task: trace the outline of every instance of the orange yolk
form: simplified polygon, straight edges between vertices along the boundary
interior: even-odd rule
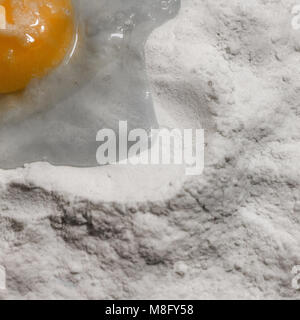
[[[32,79],[42,77],[62,62],[69,51],[73,42],[75,29],[74,14],[73,8],[71,0],[0,0],[0,94],[14,92],[25,88]]]

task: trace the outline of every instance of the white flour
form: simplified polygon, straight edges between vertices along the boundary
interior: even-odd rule
[[[201,177],[186,180],[183,168],[138,168],[106,167],[91,169],[58,168],[45,164],[33,164],[17,170],[0,172],[0,264],[6,268],[8,291],[0,293],[1,298],[163,298],[167,299],[234,298],[299,298],[300,294],[292,286],[292,268],[300,263],[300,184],[299,164],[300,150],[299,91],[300,32],[291,29],[292,6],[298,2],[284,0],[270,2],[259,0],[248,2],[241,0],[184,0],[179,16],[154,32],[147,44],[148,72],[155,95],[155,105],[161,126],[174,127],[205,127],[207,132],[206,169]]]

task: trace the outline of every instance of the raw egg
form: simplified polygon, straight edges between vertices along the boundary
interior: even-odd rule
[[[0,0],[0,93],[11,93],[23,89],[29,84],[32,79],[40,78],[46,75],[60,64],[69,52],[74,42],[75,30],[75,16],[73,6],[71,0]]]

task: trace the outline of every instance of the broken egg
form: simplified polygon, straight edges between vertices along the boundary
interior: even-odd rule
[[[180,0],[23,0],[0,0],[1,10],[0,21],[1,25],[0,36],[0,169],[16,168],[32,162],[46,161],[54,165],[63,165],[79,167],[93,167],[98,166],[96,155],[99,143],[96,139],[98,131],[105,128],[118,132],[120,120],[127,121],[128,131],[139,127],[149,132],[158,126],[146,73],[144,47],[148,37],[153,30],[176,15],[180,7]],[[14,56],[17,60],[10,60],[8,52],[10,48],[15,48]],[[45,25],[45,30],[40,29]],[[17,54],[16,48],[20,49]]]

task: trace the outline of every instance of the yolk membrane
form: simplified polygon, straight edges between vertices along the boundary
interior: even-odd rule
[[[71,0],[0,0],[0,21],[4,11],[6,22],[5,27],[0,28],[0,94],[14,92],[25,88],[32,79],[43,77],[62,62],[69,51],[73,42],[75,29],[74,9]]]

